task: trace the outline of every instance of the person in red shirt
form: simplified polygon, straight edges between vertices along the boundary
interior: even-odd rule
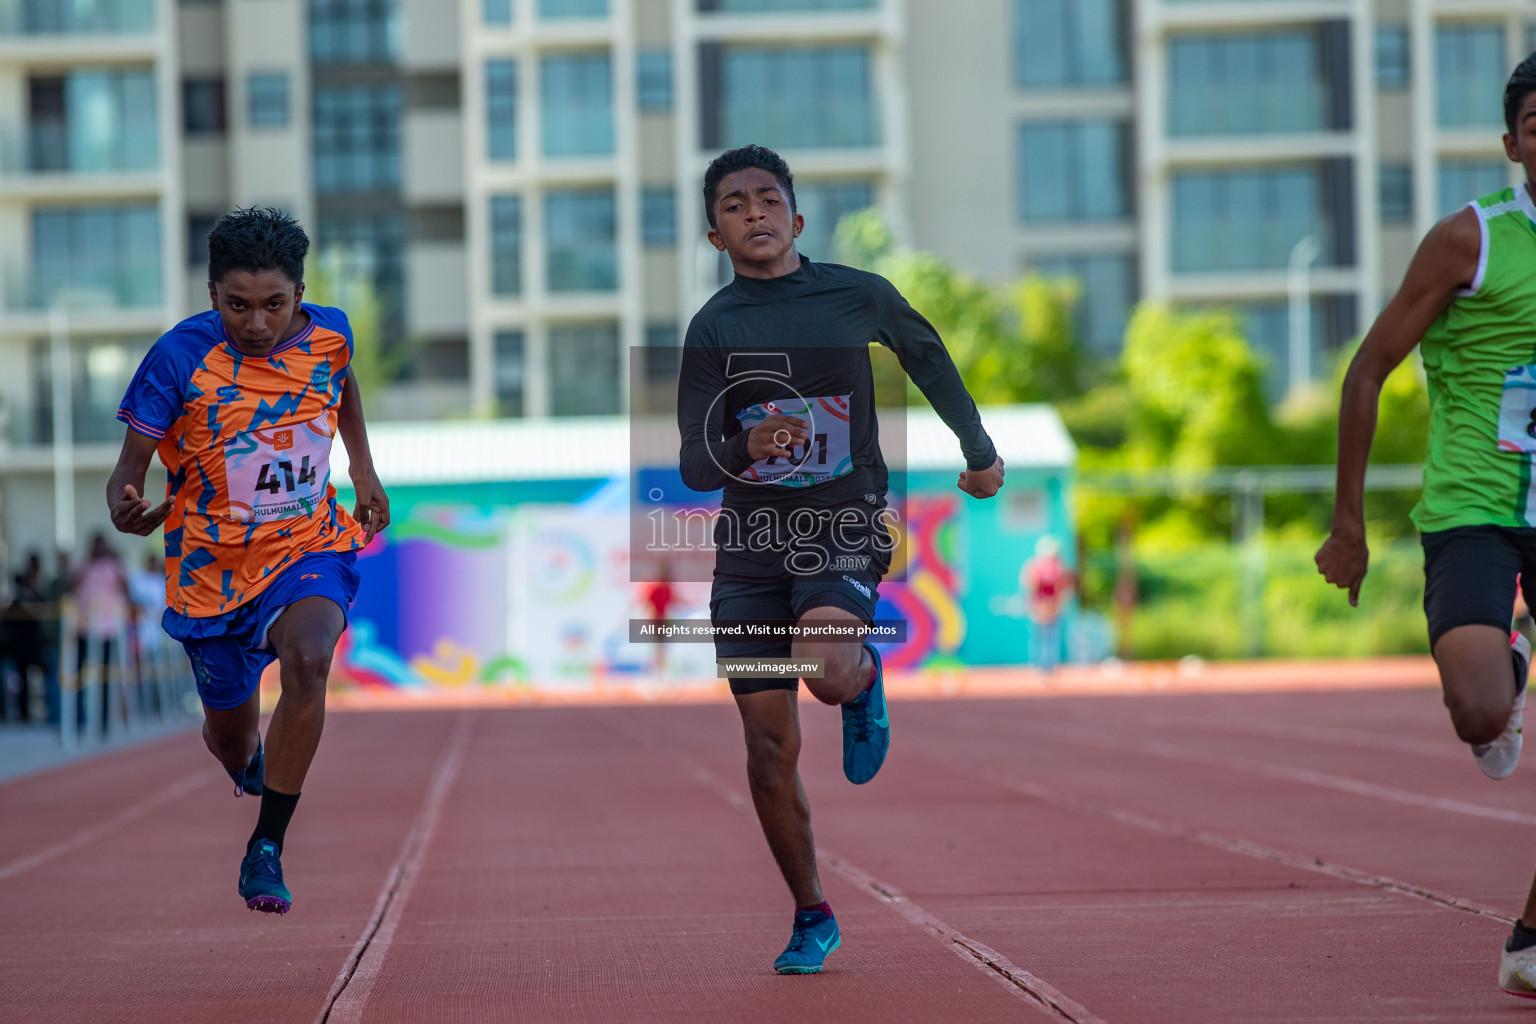
[[[1055,671],[1060,659],[1060,618],[1075,588],[1075,575],[1060,557],[1060,544],[1054,536],[1044,536],[1037,542],[1035,555],[1027,561],[1021,572],[1020,586],[1026,597],[1028,614],[1033,626],[1034,665],[1048,673]]]

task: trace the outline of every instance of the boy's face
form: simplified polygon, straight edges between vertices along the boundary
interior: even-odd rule
[[[1503,140],[1508,158],[1513,162],[1522,164],[1528,181],[1536,182],[1536,92],[1532,92],[1525,97],[1521,104],[1515,123],[1516,134],[1505,134]]]
[[[294,322],[305,288],[278,269],[259,271],[230,270],[218,281],[209,283],[211,306],[218,311],[228,334],[242,352],[252,356],[264,356],[294,332]]]
[[[728,253],[734,263],[766,267],[784,259],[793,251],[795,240],[804,227],[804,218],[793,212],[788,195],[772,173],[758,168],[748,168],[728,175],[721,181],[717,191],[714,208],[716,227],[710,230],[708,238],[717,249]]]

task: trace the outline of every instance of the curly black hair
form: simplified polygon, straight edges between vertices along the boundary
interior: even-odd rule
[[[216,284],[228,273],[235,270],[257,272],[276,269],[282,272],[297,285],[303,283],[303,267],[310,245],[308,236],[293,215],[272,207],[252,207],[233,210],[218,221],[208,236],[209,281]]]
[[[1504,96],[1504,107],[1506,124],[1510,135],[1517,135],[1518,131],[1516,121],[1521,105],[1530,94],[1536,91],[1536,53],[1532,53],[1516,67],[1507,84]]]
[[[712,161],[705,172],[703,183],[703,196],[706,215],[711,228],[717,228],[714,206],[720,182],[728,175],[745,169],[760,169],[773,174],[788,196],[792,214],[798,212],[793,185],[793,176],[786,162],[775,152],[759,145],[747,145],[721,154]]]

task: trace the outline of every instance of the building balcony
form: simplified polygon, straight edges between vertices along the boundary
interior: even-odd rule
[[[157,140],[154,131],[125,133],[95,146],[88,140],[72,139],[67,125],[61,121],[19,125],[0,125],[0,194],[10,197],[89,199],[157,195],[162,189]]]
[[[0,60],[8,59],[48,63],[58,61],[140,59],[154,59],[161,44],[156,23],[156,0],[0,0]]]

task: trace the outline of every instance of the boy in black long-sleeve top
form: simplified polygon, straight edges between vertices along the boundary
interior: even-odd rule
[[[700,492],[724,487],[711,611],[715,626],[757,620],[794,621],[804,630],[853,634],[873,621],[877,589],[894,547],[886,501],[887,470],[879,447],[869,343],[887,345],[958,438],[968,468],[959,475],[958,488],[979,499],[994,496],[1003,484],[1003,466],[963,383],[934,329],[882,277],[845,267],[806,261],[794,247],[804,222],[796,212],[792,174],[777,153],[750,145],[719,156],[706,171],[703,190],[711,243],[731,258],[736,277],[694,316],[686,337],[679,384],[680,463],[684,483]],[[729,682],[745,724],[750,789],[766,838],[796,901],[793,936],[774,966],[779,973],[817,973],[841,936],[818,883],[807,802],[796,770],[800,743],[796,677],[731,677]],[[800,638],[717,641],[718,657],[822,660],[824,674],[803,679],[817,700],[842,707],[845,775],[855,784],[870,781],[882,766],[890,738],[878,651],[866,642]]]

